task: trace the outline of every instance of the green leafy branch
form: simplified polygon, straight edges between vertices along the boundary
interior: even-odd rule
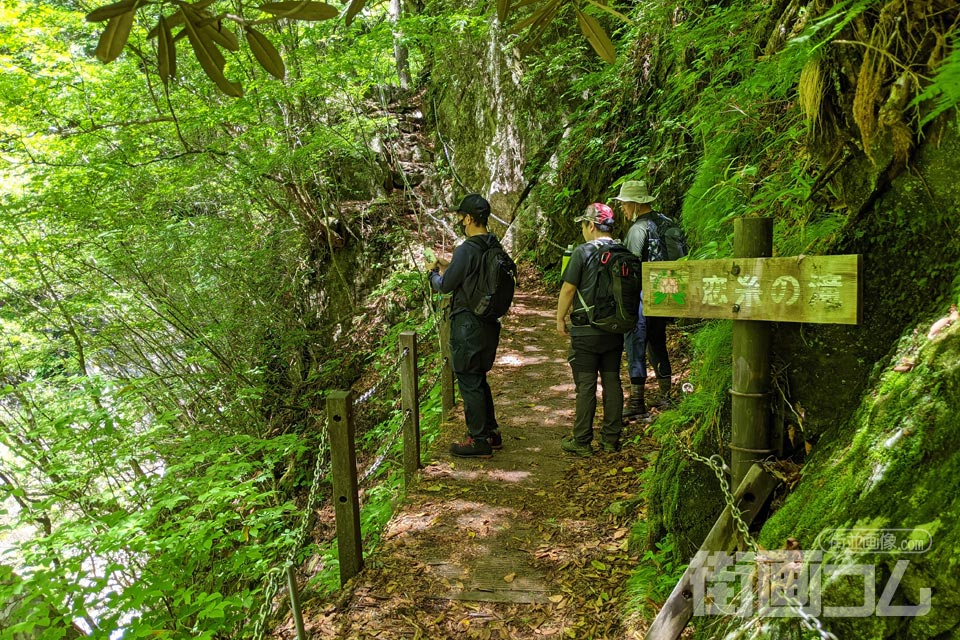
[[[596,53],[607,63],[612,64],[616,62],[616,50],[610,38],[597,19],[584,11],[584,7],[591,6],[607,13],[628,24],[632,23],[628,17],[608,6],[605,0],[587,0],[583,2],[576,0],[543,0],[533,13],[513,27],[513,33],[519,33],[529,28],[528,35],[532,41],[538,40],[552,23],[563,6],[572,4],[582,33]],[[498,16],[502,23],[507,20],[511,11],[527,6],[538,4],[537,0],[524,0],[514,3],[509,0],[498,0]]]
[[[192,3],[181,0],[122,0],[96,8],[86,15],[88,22],[106,22],[95,51],[96,56],[102,63],[109,63],[118,58],[129,41],[137,11],[150,5],[160,5],[161,12],[148,34],[148,39],[157,38],[157,71],[165,86],[177,75],[177,43],[186,37],[196,59],[205,73],[221,92],[231,97],[242,97],[243,85],[226,77],[224,51],[237,52],[240,46],[236,31],[242,31],[250,52],[261,67],[276,79],[284,79],[286,70],[283,58],[275,45],[256,27],[263,24],[274,24],[281,20],[324,21],[336,18],[342,13],[336,7],[317,0],[284,0],[259,4],[255,10],[269,16],[252,19],[232,13],[212,11],[215,0],[198,0]],[[572,4],[581,31],[595,52],[609,64],[615,63],[617,56],[615,46],[597,18],[584,9],[592,7],[629,24],[629,18],[607,5],[606,0],[539,0],[497,0],[497,10],[500,21],[505,22],[513,11],[536,4],[532,13],[513,27],[515,34],[529,28],[530,41],[536,41],[554,21],[562,8]],[[366,4],[366,0],[352,0],[343,13],[344,22],[348,27]],[[169,6],[176,7],[170,14],[162,12]]]
[[[234,97],[243,96],[242,84],[227,79],[224,72],[225,60],[222,50],[233,52],[239,51],[239,42],[236,34],[228,23],[235,23],[242,30],[253,57],[271,75],[282,80],[285,76],[285,64],[278,50],[264,34],[256,29],[257,25],[274,23],[282,19],[313,21],[329,20],[339,15],[338,9],[328,4],[311,0],[286,0],[261,4],[255,9],[272,17],[251,20],[231,13],[214,13],[209,9],[215,0],[201,0],[192,3],[179,0],[172,0],[177,9],[168,15],[161,13],[156,24],[148,34],[148,39],[157,38],[157,67],[161,79],[166,85],[176,74],[177,41],[187,38],[195,56],[204,72],[224,94]],[[94,54],[101,62],[108,63],[119,57],[129,38],[137,9],[156,3],[151,0],[122,0],[115,3],[100,7],[87,14],[86,19],[90,22],[107,22]],[[354,0],[346,12],[346,21],[348,25],[365,2]]]

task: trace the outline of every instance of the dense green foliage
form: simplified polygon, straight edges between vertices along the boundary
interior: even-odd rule
[[[827,2],[632,3],[620,8],[633,22],[588,8],[620,50],[612,67],[589,54],[574,3],[563,3],[531,33],[509,34],[492,17],[492,7],[434,1],[394,26],[373,7],[355,22],[277,23],[263,29],[285,59],[285,81],[269,76],[245,48],[225,60],[225,77],[242,79],[246,96],[227,100],[188,57],[179,59],[177,75],[161,82],[156,41],[135,30],[123,54],[106,67],[92,61],[99,37],[75,7],[12,0],[0,7],[0,175],[0,473],[4,544],[15,549],[0,566],[0,601],[24,591],[41,600],[18,624],[61,632],[71,620],[84,620],[102,638],[117,628],[160,637],[243,637],[263,602],[263,576],[289,555],[322,557],[314,584],[323,589],[336,587],[333,546],[293,548],[313,464],[322,451],[323,390],[351,386],[371,361],[384,373],[395,356],[397,331],[417,325],[426,312],[405,209],[377,199],[390,137],[390,86],[398,84],[394,45],[408,47],[410,69],[426,91],[426,116],[438,144],[434,169],[445,191],[491,191],[495,210],[513,220],[519,249],[548,274],[575,233],[571,212],[612,196],[623,178],[647,178],[659,195],[658,208],[681,217],[698,259],[729,255],[734,216],[773,215],[778,254],[862,252],[877,266],[863,281],[871,305],[862,329],[778,327],[779,384],[807,409],[804,435],[846,466],[845,445],[871,456],[880,434],[856,435],[872,410],[903,417],[915,399],[934,397],[929,418],[948,430],[953,377],[942,351],[926,351],[934,376],[916,384],[871,370],[903,332],[940,313],[957,294],[956,186],[957,8],[949,3]],[[711,472],[686,458],[676,439],[706,454],[722,452],[728,433],[729,326],[714,322],[692,335],[695,393],[654,427],[664,447],[644,483],[650,503],[645,563],[632,582],[637,598],[661,597],[720,507]],[[832,492],[802,489],[764,535],[772,546],[794,528],[808,538],[862,486],[853,480]],[[925,431],[885,458],[895,479],[948,444],[936,431]],[[362,515],[373,532],[387,518],[399,478],[386,471]],[[378,404],[363,442],[374,452],[399,428],[390,403]],[[863,405],[859,395],[873,383],[887,399]],[[542,9],[537,3],[514,11],[521,23]],[[815,519],[801,508],[807,496],[821,506]]]
[[[151,44],[134,32],[128,54],[105,68],[86,56],[97,40],[79,12],[62,6],[11,1],[0,8],[0,92],[3,190],[0,194],[0,469],[0,534],[9,553],[1,561],[20,576],[0,583],[0,602],[25,591],[47,606],[24,606],[9,624],[14,632],[44,629],[54,638],[76,619],[99,638],[125,628],[125,637],[239,637],[249,632],[263,602],[264,577],[295,550],[295,561],[310,555],[310,546],[292,547],[305,517],[300,501],[322,447],[324,389],[350,387],[368,362],[395,361],[396,337],[378,322],[360,332],[368,296],[386,271],[403,264],[402,285],[373,296],[394,321],[415,314],[403,327],[418,326],[425,312],[422,280],[403,251],[384,256],[382,247],[398,240],[384,215],[342,207],[344,199],[369,194],[380,173],[368,141],[386,125],[377,88],[395,77],[389,25],[376,18],[347,31],[323,25],[284,24],[270,34],[286,51],[288,83],[278,82],[238,57],[228,63],[228,73],[245,75],[246,98],[226,101],[194,66],[182,65],[177,80],[164,88],[134,54]],[[377,398],[365,420],[373,425],[363,441],[373,453],[398,427],[391,403]],[[378,524],[388,515],[397,479],[366,501],[363,521]],[[328,562],[316,574],[323,585],[336,581],[336,565]],[[395,396],[395,378],[383,390]]]

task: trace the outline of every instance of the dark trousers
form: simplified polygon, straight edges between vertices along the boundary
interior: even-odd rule
[[[666,341],[666,328],[671,318],[651,316],[645,318],[646,324],[646,337],[650,360],[658,379],[670,379],[672,372]]]
[[[623,392],[620,377],[620,368],[623,351],[624,337],[618,334],[572,336],[569,360],[572,369],[576,390],[576,412],[573,429],[573,435],[576,441],[582,444],[589,444],[593,438],[593,425],[597,402],[596,395],[598,373],[603,387],[602,395],[604,412],[604,419],[601,428],[601,438],[607,442],[618,443],[622,432]]]
[[[480,320],[470,311],[462,311],[452,315],[450,340],[451,354],[451,366],[456,376],[463,403],[466,423],[469,436],[475,439],[482,439],[499,429],[495,414],[491,391],[485,374],[492,368],[498,346],[501,326],[499,322],[487,323]]]

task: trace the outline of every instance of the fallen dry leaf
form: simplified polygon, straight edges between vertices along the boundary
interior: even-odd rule
[[[903,358],[893,367],[893,371],[900,372],[907,372],[911,370],[915,367],[915,362],[907,358]]]
[[[956,305],[952,305],[949,314],[933,323],[928,333],[928,340],[931,340],[938,336],[943,329],[960,319],[960,314]]]

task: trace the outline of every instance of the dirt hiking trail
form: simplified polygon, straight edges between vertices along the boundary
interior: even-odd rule
[[[626,580],[639,559],[628,548],[629,528],[643,513],[638,500],[640,476],[656,443],[641,435],[642,424],[627,425],[622,452],[579,458],[560,451],[560,438],[571,431],[574,409],[574,385],[566,358],[570,339],[555,332],[555,295],[518,292],[513,308],[505,318],[495,367],[488,376],[505,445],[488,460],[451,458],[447,447],[466,433],[460,401],[431,451],[424,452],[425,468],[387,526],[377,550],[364,557],[365,569],[345,586],[336,602],[305,602],[307,636],[318,639],[422,639],[463,638],[498,639],[554,638],[605,639],[642,637],[642,621],[625,619]],[[285,638],[296,637],[289,621],[282,630]],[[599,435],[600,402],[594,437]]]

